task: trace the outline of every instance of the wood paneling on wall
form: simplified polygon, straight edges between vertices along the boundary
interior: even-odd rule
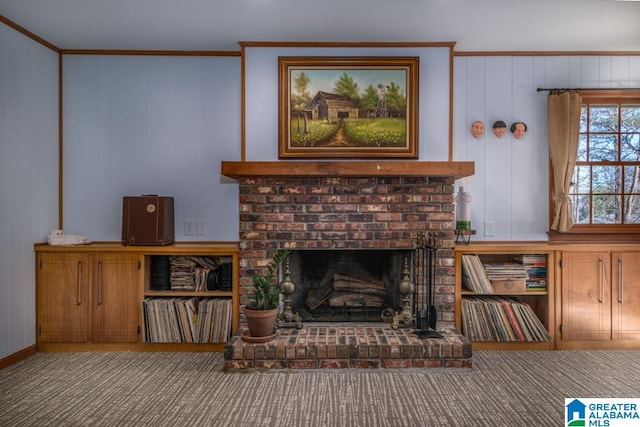
[[[608,88],[640,87],[640,56],[457,56],[454,61],[454,161],[475,161],[475,175],[458,181],[457,186],[463,185],[472,195],[472,227],[478,231],[475,240],[546,240],[548,225],[548,186],[549,166],[546,133],[546,92],[537,92],[537,87],[557,87]],[[519,140],[515,139],[508,130],[501,139],[492,134],[492,123],[497,120],[504,120],[508,126],[517,121],[524,121],[529,126],[525,137]],[[485,124],[485,135],[477,140],[471,135],[470,128],[474,120],[482,120]],[[495,222],[494,236],[485,236],[485,221]]]

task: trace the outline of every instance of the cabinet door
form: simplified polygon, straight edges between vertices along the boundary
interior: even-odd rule
[[[91,305],[92,309],[91,342],[136,342],[138,335],[138,271],[139,267],[137,255],[129,254],[104,253],[92,255],[92,290]]]
[[[561,269],[562,321],[562,340],[611,340],[611,307],[610,282],[608,278],[610,273],[610,267],[609,252],[563,252]]]
[[[40,255],[37,289],[38,337],[40,342],[85,342],[87,338],[87,332],[89,305],[89,259],[88,255],[75,253],[45,253]]]
[[[640,252],[632,252],[626,253],[614,252],[612,258],[612,338],[620,340],[625,339],[636,340],[640,340]]]

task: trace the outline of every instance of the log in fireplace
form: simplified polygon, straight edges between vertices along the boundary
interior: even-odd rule
[[[402,270],[405,259],[411,260],[413,252],[409,250],[296,250],[289,255],[288,260],[292,279],[297,288],[291,298],[293,311],[299,314],[303,321],[326,322],[375,322],[388,321],[399,304],[398,286],[402,278]]]

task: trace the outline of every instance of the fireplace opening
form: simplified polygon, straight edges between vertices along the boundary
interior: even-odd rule
[[[296,285],[296,290],[291,297],[292,310],[300,316],[303,321],[324,322],[372,322],[391,321],[392,315],[400,309],[401,296],[398,292],[398,286],[403,278],[403,268],[406,261],[412,265],[413,250],[344,250],[332,249],[330,250],[295,250],[290,253],[288,260],[291,278]]]

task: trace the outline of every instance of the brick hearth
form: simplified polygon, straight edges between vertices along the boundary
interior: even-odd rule
[[[241,339],[241,330],[229,340],[225,347],[225,370],[230,371],[244,371],[250,369],[307,369],[330,368],[338,369],[355,368],[472,368],[472,352],[470,342],[455,329],[447,328],[440,331],[442,338],[419,338],[410,330],[400,328],[395,330],[386,325],[312,325],[299,329],[280,329],[275,338],[265,343],[248,343]]]

